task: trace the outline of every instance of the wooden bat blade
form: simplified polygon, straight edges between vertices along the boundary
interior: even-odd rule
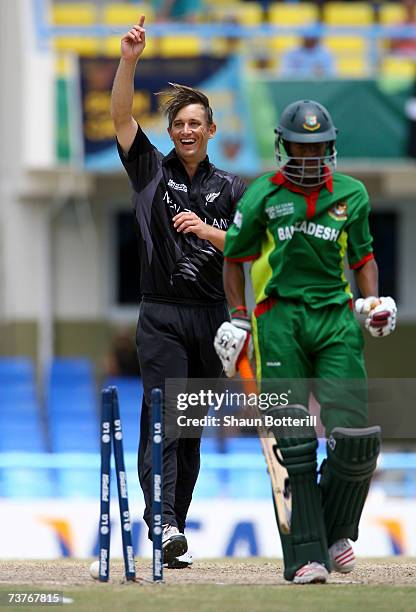
[[[277,447],[274,437],[269,437],[268,432],[264,426],[259,426],[257,429],[264,457],[265,457],[267,468],[271,481],[273,495],[277,510],[279,521],[279,526],[282,533],[289,534],[291,527],[291,498],[289,484],[289,479],[287,471],[279,461],[278,456],[281,460],[280,452]],[[245,355],[240,361],[238,365],[238,369],[242,380],[245,392],[258,394],[258,390],[251,364]],[[257,408],[257,416],[261,416]]]

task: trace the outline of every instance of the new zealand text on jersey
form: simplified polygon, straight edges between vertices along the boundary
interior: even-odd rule
[[[336,229],[312,222],[303,221],[290,226],[280,227],[277,230],[279,240],[282,241],[291,240],[295,232],[298,232],[321,239],[334,242],[339,238],[340,231]]]
[[[202,218],[203,222],[209,225],[211,225],[215,228],[225,231],[228,229],[229,225],[229,221],[228,219],[220,218],[211,218],[213,219],[206,218]]]
[[[216,228],[226,231],[229,226],[229,220],[225,218],[208,218],[206,217],[201,219],[203,222]],[[164,195],[163,199],[169,206],[175,215],[181,212],[190,212],[189,208],[184,208],[172,200],[167,191],[166,191]]]

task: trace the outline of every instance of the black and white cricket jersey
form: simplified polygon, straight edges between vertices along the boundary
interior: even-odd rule
[[[121,160],[130,178],[133,190],[133,204],[138,225],[140,270],[140,287],[142,296],[168,302],[205,303],[225,300],[222,279],[223,254],[208,241],[199,239],[194,233],[178,233],[174,227],[172,220],[175,215],[184,211],[192,211],[208,224],[222,230],[227,230],[233,216],[236,204],[245,190],[245,185],[239,177],[218,169],[206,159],[200,163],[192,182],[174,149],[166,157],[151,143],[139,126],[136,137],[126,157],[118,143],[118,149]]]

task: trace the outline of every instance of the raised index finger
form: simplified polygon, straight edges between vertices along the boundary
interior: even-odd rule
[[[142,14],[139,18],[138,25],[141,27],[143,27],[145,20],[145,16],[143,15]]]

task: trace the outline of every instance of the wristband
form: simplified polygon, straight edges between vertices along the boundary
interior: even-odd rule
[[[243,305],[241,305],[231,308],[230,309],[230,314],[232,315],[238,312],[243,312],[241,313],[247,314],[247,307]]]
[[[247,308],[243,310],[238,310],[231,315],[231,323],[237,327],[244,330],[249,333],[251,332],[251,319],[247,312]]]

